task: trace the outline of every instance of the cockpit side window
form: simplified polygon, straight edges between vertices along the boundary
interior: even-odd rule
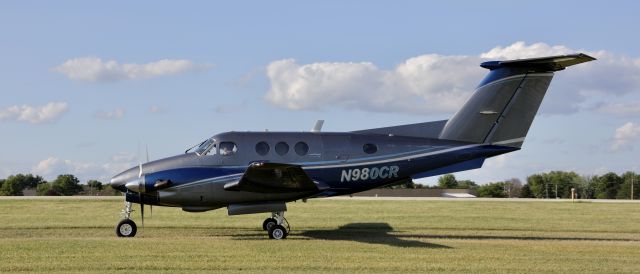
[[[216,144],[212,144],[207,151],[205,151],[204,155],[216,155],[217,151],[216,146]]]
[[[199,145],[195,151],[199,156],[208,155],[215,155],[216,153],[216,148],[215,139],[211,138],[206,140]]]
[[[237,152],[237,147],[235,143],[233,142],[220,142],[218,147],[220,155],[224,156],[228,156],[233,155]]]

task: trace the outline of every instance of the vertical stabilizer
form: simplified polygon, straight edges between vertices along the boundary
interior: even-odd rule
[[[439,136],[440,139],[454,140],[478,143],[496,144],[514,147],[521,147],[555,72],[572,65],[594,60],[596,59],[584,54],[568,55],[518,60],[484,62],[481,66],[491,71],[479,85],[471,97],[457,113],[447,122]]]

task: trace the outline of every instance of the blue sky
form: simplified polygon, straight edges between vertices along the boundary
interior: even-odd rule
[[[640,170],[637,154],[640,137],[640,69],[638,4],[633,1],[583,3],[538,1],[523,4],[511,1],[444,1],[436,4],[423,1],[237,1],[222,3],[192,1],[170,4],[153,1],[111,1],[103,3],[80,1],[41,2],[29,1],[4,1],[0,3],[0,127],[0,178],[17,173],[36,173],[50,179],[61,173],[74,173],[84,180],[96,178],[104,180],[135,163],[146,145],[152,159],[179,154],[189,146],[216,133],[233,130],[308,130],[316,119],[326,119],[324,131],[343,131],[449,118],[486,72],[478,66],[481,61],[583,51],[598,57],[598,61],[557,73],[522,150],[487,161],[483,169],[456,174],[461,178],[483,183],[552,170],[573,170],[582,174],[599,174],[606,171]]]

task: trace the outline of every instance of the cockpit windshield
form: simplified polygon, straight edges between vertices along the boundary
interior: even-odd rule
[[[196,148],[195,153],[200,156],[210,154],[212,155],[216,153],[216,150],[215,139],[211,138],[204,141]]]

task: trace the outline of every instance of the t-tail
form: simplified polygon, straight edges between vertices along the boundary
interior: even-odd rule
[[[478,86],[473,94],[459,111],[452,118],[447,121],[439,135],[439,139],[455,140],[475,143],[494,144],[520,148],[536,114],[555,72],[570,66],[595,60],[593,57],[583,54],[568,55],[505,61],[495,61],[485,62],[480,65],[491,71]]]

